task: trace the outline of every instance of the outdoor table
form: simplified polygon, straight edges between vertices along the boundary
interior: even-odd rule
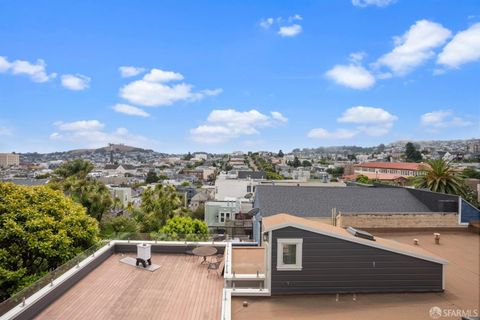
[[[212,256],[216,254],[217,253],[217,249],[215,247],[209,246],[202,246],[194,249],[193,249],[192,253],[197,256],[202,256],[203,258],[202,264],[207,263],[206,259],[208,255],[209,256]]]

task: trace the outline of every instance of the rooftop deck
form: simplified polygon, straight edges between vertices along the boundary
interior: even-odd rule
[[[207,270],[206,265],[201,265],[199,259],[179,254],[152,254],[152,263],[160,265],[159,269],[154,272],[139,269],[120,262],[123,257],[120,253],[110,257],[98,267],[90,273],[35,318],[52,320],[57,319],[192,319],[219,319],[221,312],[223,280],[213,273],[207,278]]]
[[[435,245],[432,232],[423,232],[375,233],[376,236],[394,240],[411,245],[414,238],[420,239],[420,247],[434,254],[449,260],[445,273],[446,289],[444,293],[363,294],[356,295],[356,301],[353,301],[353,295],[341,295],[337,303],[335,295],[314,295],[258,297],[233,297],[232,302],[232,320],[267,319],[373,319],[383,315],[389,319],[432,319],[429,314],[430,307],[437,306],[444,309],[479,311],[480,291],[480,235],[463,231],[455,231],[441,232],[441,245]],[[249,301],[249,307],[242,307],[243,301]],[[443,317],[440,319],[460,319],[457,317]]]

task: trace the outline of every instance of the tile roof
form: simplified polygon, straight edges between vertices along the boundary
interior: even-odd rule
[[[260,209],[261,216],[268,216],[283,212],[305,217],[331,217],[331,209],[336,208],[337,212],[393,212],[397,213],[404,212],[435,212],[417,197],[404,188],[387,188],[345,187],[341,188],[337,187],[317,187],[275,186],[257,185],[256,196],[254,206]]]
[[[396,162],[366,162],[359,164],[355,165],[355,167],[370,168],[389,169],[408,170],[412,170],[417,171],[422,169],[423,168],[421,167],[426,165],[423,163],[418,163]]]
[[[302,218],[287,214],[282,213],[267,217],[262,219],[263,230],[264,232],[291,226],[333,237],[339,238],[348,241],[359,243],[365,245],[415,257],[439,263],[445,264],[449,263],[446,260],[418,247],[405,244],[395,241],[377,237],[375,237],[375,241],[368,240],[356,237],[350,233],[345,229],[320,222]]]

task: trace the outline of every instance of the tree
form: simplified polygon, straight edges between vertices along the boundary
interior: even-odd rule
[[[366,184],[370,183],[370,181],[368,177],[364,175],[358,175],[356,178],[356,182],[357,182],[361,183]]]
[[[307,160],[303,160],[302,162],[302,166],[305,167],[311,167],[312,165],[312,163],[311,162]]]
[[[466,178],[475,179],[480,179],[480,171],[475,169],[476,168],[468,167],[462,171],[462,175]]]
[[[145,181],[148,184],[155,183],[159,181],[159,178],[155,172],[156,171],[150,170],[147,174]]]
[[[49,186],[53,189],[63,191],[65,195],[69,196],[75,201],[81,204],[86,208],[89,215],[100,221],[104,213],[109,210],[113,203],[110,192],[104,183],[87,175],[93,169],[93,165],[89,162],[81,159],[75,159],[64,163],[54,171],[54,178],[49,182]]]
[[[284,157],[284,154],[282,150],[279,150],[278,155],[278,157]]]
[[[88,161],[81,159],[75,159],[68,161],[64,162],[61,166],[54,170],[54,174],[64,179],[74,176],[80,179],[86,178],[88,174],[92,171],[94,167],[92,163]]]
[[[467,196],[467,189],[461,176],[450,167],[448,163],[441,159],[436,160],[431,160],[427,161],[427,165],[422,166],[422,171],[423,175],[416,177],[413,184],[418,188],[424,188],[436,192],[459,195],[465,197]]]
[[[98,222],[87,214],[85,208],[66,197],[60,191],[56,191],[46,186],[29,187],[0,182],[0,300],[4,299],[36,280],[49,271],[56,268],[98,242]]]
[[[184,240],[194,241],[207,240],[209,232],[207,224],[203,221],[189,217],[175,217],[168,220],[165,226],[162,227],[159,231],[160,237],[165,237],[170,240]]]
[[[149,188],[144,191],[142,195],[142,202],[141,206],[142,214],[137,216],[137,218],[141,224],[142,232],[150,232],[159,230],[160,227],[164,226],[167,220],[175,216],[175,214],[181,206],[182,202],[173,186],[156,185],[155,188]]]
[[[124,216],[117,216],[119,217],[114,217],[103,220],[100,225],[101,231],[102,236],[107,238],[112,236],[112,235],[124,233],[133,233],[137,232],[139,228],[138,223],[134,219]]]
[[[301,163],[297,156],[295,156],[293,162],[292,161],[292,166],[296,168],[302,165],[301,164]]]
[[[189,161],[193,158],[193,156],[189,151],[188,154],[184,156],[184,160]]]
[[[405,145],[406,150],[405,153],[407,162],[419,162],[422,160],[422,156],[420,152],[416,150],[416,149],[413,143],[409,142]]]

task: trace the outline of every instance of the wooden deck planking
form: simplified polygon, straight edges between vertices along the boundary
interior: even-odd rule
[[[35,318],[43,320],[67,319],[71,320],[80,319],[214,319],[220,319],[223,279],[212,272],[208,278],[206,265],[200,265],[200,259],[185,259],[185,255],[165,254],[153,254],[152,262],[160,265],[160,269],[153,272],[138,269],[120,262],[122,255],[113,255],[74,286],[41,313]]]

